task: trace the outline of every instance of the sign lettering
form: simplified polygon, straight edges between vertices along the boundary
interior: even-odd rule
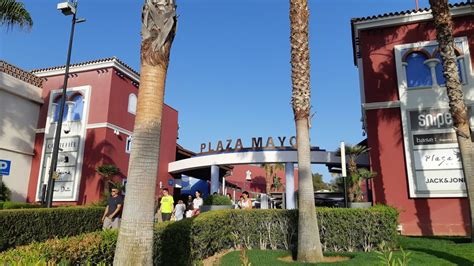
[[[277,138],[269,137],[265,139],[262,137],[252,137],[249,142],[245,142],[239,138],[235,140],[229,139],[224,141],[220,140],[215,143],[215,147],[212,142],[201,143],[200,148],[200,154],[240,151],[245,150],[279,150],[296,149],[297,140],[295,136],[288,137],[282,136],[284,137],[278,136]]]

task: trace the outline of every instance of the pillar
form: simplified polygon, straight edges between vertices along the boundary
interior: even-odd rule
[[[219,188],[219,167],[216,165],[212,165],[211,168],[211,189],[210,193],[211,195],[215,192],[217,192],[218,194]]]
[[[67,108],[67,112],[66,121],[68,122],[72,121],[73,110],[75,105],[75,102],[73,101],[66,101]]]
[[[289,162],[285,164],[285,168],[286,188],[286,209],[295,209],[296,205],[295,191],[294,186],[294,164],[291,162]]]
[[[433,59],[428,59],[424,61],[424,64],[428,66],[430,69],[431,76],[432,80],[432,85],[433,87],[437,87],[439,86],[437,81],[436,72],[436,67],[440,62],[440,60],[436,58],[431,58]]]

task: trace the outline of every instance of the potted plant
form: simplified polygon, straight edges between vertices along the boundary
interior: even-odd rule
[[[349,187],[348,189],[349,205],[350,208],[366,208],[370,207],[372,203],[365,201],[363,192],[361,188],[362,183],[367,180],[373,178],[376,174],[376,173],[365,168],[355,169],[355,172],[350,173],[349,182],[348,181]]]
[[[371,206],[371,202],[366,202],[364,198],[364,194],[361,188],[362,183],[366,180],[374,177],[377,174],[365,168],[358,168],[356,162],[359,157],[368,153],[369,152],[369,148],[363,145],[345,145],[345,151],[348,156],[348,169],[349,175],[346,180],[347,180],[347,195],[349,202],[348,207],[353,208],[367,208]],[[340,150],[338,152],[340,155]]]
[[[203,205],[200,210],[202,212],[217,210],[230,209],[234,208],[233,207],[232,201],[226,196],[220,195],[211,195],[205,199]]]

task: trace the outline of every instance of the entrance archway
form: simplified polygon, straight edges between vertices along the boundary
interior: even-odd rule
[[[290,150],[286,149],[284,150],[263,150],[257,151],[253,150],[216,153],[197,155],[193,157],[169,163],[167,171],[171,174],[178,174],[193,170],[204,168],[211,168],[211,193],[218,192],[219,188],[219,166],[246,164],[285,163],[286,195],[286,205],[288,209],[295,208],[294,177],[294,164],[297,163],[297,149]],[[320,164],[333,165],[341,163],[341,157],[335,152],[320,150],[311,150],[311,164]],[[357,164],[368,166],[368,156],[362,156],[358,158]]]

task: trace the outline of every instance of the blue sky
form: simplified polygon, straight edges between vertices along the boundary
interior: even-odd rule
[[[296,134],[290,100],[291,95],[288,0],[178,0],[179,23],[176,37],[173,44],[166,89],[165,102],[179,111],[179,143],[190,150],[198,151],[201,143],[210,141],[215,143],[219,140],[240,138],[244,141],[259,136],[265,137],[290,136]],[[328,150],[335,150],[341,141],[356,143],[362,139],[358,69],[353,65],[350,18],[360,17],[416,8],[414,0],[309,0],[310,14],[311,82],[314,118],[311,133],[312,145]],[[85,17],[87,22],[77,25],[72,57],[72,63],[115,56],[139,71],[141,7],[143,1],[127,0],[79,0],[78,17]],[[25,0],[24,2],[34,21],[31,32],[0,29],[0,58],[27,70],[65,64],[71,17],[65,17],[55,8],[58,1],[44,0]],[[321,172],[329,179],[324,167],[315,165],[314,170]],[[428,6],[428,0],[420,0],[420,7]]]

